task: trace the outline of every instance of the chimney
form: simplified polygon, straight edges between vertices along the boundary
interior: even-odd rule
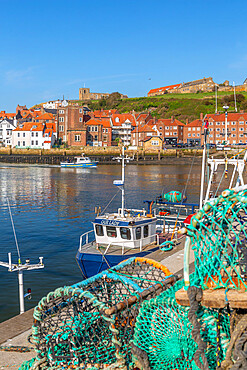
[[[200,120],[203,120],[203,113],[200,113]]]
[[[171,123],[175,122],[174,121],[174,116],[171,116]]]
[[[188,117],[186,120],[186,126],[189,122]]]

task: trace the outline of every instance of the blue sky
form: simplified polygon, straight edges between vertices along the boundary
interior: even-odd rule
[[[215,81],[219,83],[227,79],[232,83],[241,84],[247,76],[247,27],[246,18],[247,4],[245,0],[226,1],[200,0],[82,0],[41,0],[0,0],[1,21],[0,26],[1,53],[0,62],[0,110],[14,111],[17,104],[31,106],[38,103],[63,97],[76,100],[80,86],[90,87],[92,92],[111,92],[118,91],[131,97],[145,96],[151,88],[212,76]]]

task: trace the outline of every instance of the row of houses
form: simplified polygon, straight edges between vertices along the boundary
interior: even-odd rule
[[[134,112],[122,114],[114,110],[104,110],[91,112],[87,107],[71,106],[61,106],[56,109],[28,109],[24,106],[17,106],[16,113],[0,112],[0,143],[4,146],[23,148],[33,148],[50,149],[56,143],[64,143],[72,147],[81,147],[86,145],[107,147],[116,145],[120,142],[126,146],[159,148],[168,145],[186,144],[191,145],[203,145],[204,139],[204,133],[203,124],[208,120],[208,142],[212,144],[221,144],[225,139],[225,114],[209,114],[204,117],[200,115],[198,119],[185,124],[173,117],[166,119],[156,119],[149,113],[138,113]],[[247,113],[228,113],[227,135],[230,144],[247,144]]]

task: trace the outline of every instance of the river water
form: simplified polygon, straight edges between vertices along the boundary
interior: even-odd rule
[[[121,206],[121,193],[113,184],[113,179],[121,179],[121,165],[101,165],[94,169],[69,169],[52,166],[30,165],[8,165],[0,163],[0,186],[1,192],[0,203],[1,211],[0,234],[0,260],[7,262],[8,252],[12,252],[12,262],[17,262],[17,253],[7,200],[9,200],[21,256],[23,264],[28,257],[32,263],[38,263],[38,256],[44,256],[45,269],[24,272],[24,288],[32,288],[32,300],[25,299],[25,310],[34,306],[44,295],[58,287],[75,283],[82,280],[75,258],[81,234],[91,229],[91,222],[94,218],[94,206],[101,206],[102,211],[112,198],[116,195],[106,210],[112,211]],[[188,183],[187,192],[188,202],[198,202],[200,177],[200,168],[198,164],[191,167],[191,160],[188,158],[188,165],[126,165],[126,207],[144,207],[143,200],[152,200],[163,191],[167,192],[173,190],[182,191]],[[18,283],[17,272],[8,272],[7,268],[0,266],[0,322],[19,313],[18,290]],[[188,182],[190,170],[191,174]]]

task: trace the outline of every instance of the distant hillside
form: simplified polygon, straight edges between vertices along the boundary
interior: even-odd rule
[[[215,113],[215,93],[181,94],[166,94],[161,96],[121,99],[119,93],[113,93],[106,99],[87,101],[82,101],[76,100],[70,101],[80,105],[87,104],[89,108],[93,110],[106,109],[117,109],[121,113],[129,112],[133,110],[136,112],[150,111],[153,116],[159,118],[169,118],[173,116],[181,121],[185,123],[187,118],[190,121],[199,118],[200,113],[206,114],[207,113]],[[218,92],[218,111],[223,111],[223,105],[227,104],[229,107],[229,111],[234,111],[234,96],[232,92]],[[238,111],[242,110],[247,111],[247,92],[242,92],[236,95],[237,107]]]

